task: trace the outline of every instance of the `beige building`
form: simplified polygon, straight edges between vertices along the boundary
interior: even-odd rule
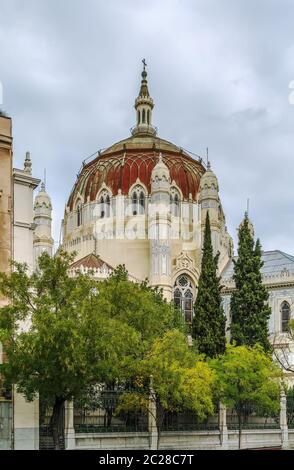
[[[31,272],[34,268],[33,261],[33,191],[39,185],[40,180],[33,177],[31,171],[31,161],[29,151],[26,155],[23,169],[13,168],[12,123],[10,118],[0,115],[0,237],[0,270],[4,272],[10,271],[10,260],[27,263]],[[12,393],[1,388],[0,405],[0,448],[9,449],[37,449],[39,445],[39,408],[38,401],[29,403],[19,394],[14,389]],[[1,361],[6,359],[1,353]]]

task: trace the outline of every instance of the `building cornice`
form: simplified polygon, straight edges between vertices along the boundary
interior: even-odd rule
[[[13,181],[16,183],[31,187],[34,189],[38,186],[41,180],[37,178],[32,177],[31,175],[27,173],[22,170],[16,169],[14,167],[13,172]]]
[[[294,287],[294,274],[285,270],[280,273],[276,275],[263,276],[262,280],[264,286],[268,289],[277,289]],[[235,289],[235,284],[232,278],[224,280],[222,278],[221,282],[223,286],[222,293],[224,294],[228,294],[232,293]]]

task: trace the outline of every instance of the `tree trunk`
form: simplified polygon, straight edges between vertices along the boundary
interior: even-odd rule
[[[52,430],[52,433],[54,445],[54,449],[56,450],[60,450],[60,425],[62,414],[63,406],[65,402],[64,398],[57,397],[56,396],[55,401],[53,408],[52,415],[50,421],[50,426]]]
[[[240,451],[241,448],[242,431],[242,413],[240,410],[238,413],[238,424],[239,430],[238,445]]]

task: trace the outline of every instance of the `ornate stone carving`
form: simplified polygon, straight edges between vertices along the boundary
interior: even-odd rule
[[[180,272],[184,271],[188,274],[189,274],[193,277],[195,281],[198,280],[199,274],[199,272],[195,265],[195,261],[186,253],[182,253],[175,259],[175,263],[174,267],[173,272],[174,277],[177,277]]]

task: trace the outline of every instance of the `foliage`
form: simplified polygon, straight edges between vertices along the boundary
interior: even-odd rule
[[[192,334],[195,340],[199,352],[204,354],[209,357],[214,357],[225,352],[226,345],[225,329],[226,321],[222,305],[220,278],[217,274],[217,270],[219,254],[214,257],[211,239],[211,233],[209,215],[207,210],[204,237],[203,252],[200,276],[198,286],[198,291],[194,309],[195,313],[193,321]]]
[[[124,267],[119,266],[108,280],[98,283],[89,277],[81,274],[75,277],[68,276],[69,268],[74,256],[61,251],[51,259],[45,252],[39,259],[39,270],[30,276],[26,265],[14,263],[14,271],[9,275],[0,273],[0,292],[9,300],[9,304],[0,310],[0,340],[4,343],[9,362],[1,365],[0,371],[4,376],[7,384],[16,384],[17,388],[28,400],[32,400],[38,395],[47,403],[54,403],[51,421],[56,449],[58,448],[59,418],[64,402],[71,399],[79,400],[84,396],[98,383],[112,384],[130,380],[130,371],[134,371],[134,364],[149,350],[154,339],[173,327],[184,328],[179,315],[172,306],[166,303],[159,292],[149,289],[146,284],[138,285],[127,280],[127,273]]]
[[[239,420],[239,447],[241,444],[241,437],[242,421],[244,418],[245,410],[248,410],[248,405],[256,405],[265,413],[275,413],[279,411],[280,381],[282,374],[280,368],[274,363],[269,355],[264,352],[263,348],[259,344],[252,347],[228,345],[226,352],[224,355],[216,359],[211,360],[210,364],[216,374],[216,386],[215,388],[218,399],[230,407],[234,408],[237,412]]]
[[[137,384],[141,383],[142,391],[138,393],[126,394],[122,397],[120,409],[137,411],[143,409],[152,414],[148,398],[150,393],[155,405],[156,413],[154,412],[158,434],[158,446],[160,437],[160,433],[165,411],[181,411],[188,410],[193,413],[201,420],[214,411],[212,391],[214,375],[207,363],[188,346],[186,337],[183,333],[177,330],[166,331],[163,337],[155,340],[150,351],[138,365],[136,372],[138,377]],[[151,376],[151,390],[146,386]],[[141,392],[145,389],[145,394]]]
[[[268,322],[271,312],[271,310],[267,303],[268,297],[268,293],[265,287],[262,283],[261,269],[263,265],[261,258],[261,246],[258,239],[255,244],[251,230],[247,213],[239,229],[239,235],[238,258],[234,262],[234,273],[233,278],[235,282],[235,289],[231,298],[231,313],[232,317],[231,332],[231,339],[238,345],[243,345],[252,346],[258,343],[263,346],[265,352],[270,350]]]

